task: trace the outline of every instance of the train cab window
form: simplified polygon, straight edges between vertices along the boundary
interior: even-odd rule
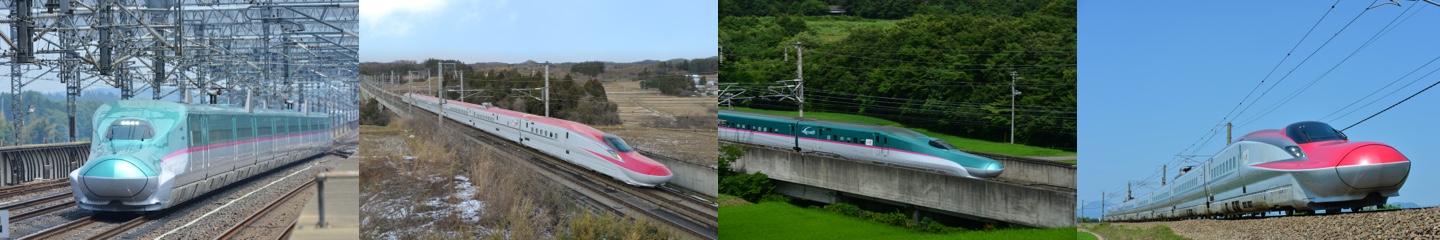
[[[152,138],[154,134],[150,124],[148,121],[133,119],[123,119],[112,122],[107,133],[106,138],[112,140],[143,140]]]
[[[1290,124],[1285,130],[1287,136],[1298,144],[1308,143],[1312,142],[1334,140],[1348,140],[1348,137],[1341,132],[1324,123],[1311,121]]]
[[[954,150],[958,149],[943,140],[935,139],[930,141],[929,140],[929,145],[933,147],[945,150]]]
[[[616,151],[623,152],[630,152],[634,151],[632,147],[627,144],[624,140],[612,135],[607,134],[602,137],[608,144],[615,148]]]

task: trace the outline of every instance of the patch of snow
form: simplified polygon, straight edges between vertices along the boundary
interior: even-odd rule
[[[480,201],[471,199],[473,200],[466,200],[460,203],[455,205],[455,207],[460,215],[461,218],[467,221],[472,222],[478,222],[480,218],[479,214],[484,210],[485,204]]]

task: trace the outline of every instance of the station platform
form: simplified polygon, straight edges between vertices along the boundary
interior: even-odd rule
[[[303,211],[299,216],[294,230],[289,238],[294,239],[360,239],[359,188],[359,179],[355,177],[333,177],[326,180],[324,184],[325,220],[326,226],[317,226],[320,218],[317,198],[308,199]],[[339,160],[332,172],[358,171],[359,158],[352,157]],[[311,187],[310,191],[317,191],[317,187]]]

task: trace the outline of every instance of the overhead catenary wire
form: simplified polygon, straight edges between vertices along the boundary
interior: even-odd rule
[[[1205,141],[1211,136],[1216,135],[1216,129],[1222,124],[1233,117],[1238,117],[1239,114],[1243,114],[1245,110],[1241,110],[1237,115],[1236,110],[1241,109],[1241,106],[1246,106],[1245,102],[1250,100],[1250,97],[1264,85],[1274,73],[1285,61],[1289,59],[1298,48],[1331,13],[1334,12],[1335,8],[1341,1],[1337,0],[1330,7],[1295,44],[1285,55],[1272,69],[1269,73],[1256,84],[1248,94],[1244,97],[1218,122],[1209,130],[1194,142],[1177,153],[1177,155],[1183,154]],[[1264,94],[1263,92],[1261,96],[1256,98],[1257,102]],[[1175,162],[1173,160],[1167,165]],[[1248,106],[1244,109],[1248,110]]]
[[[1382,36],[1383,36],[1390,24],[1385,27],[1383,27],[1373,35],[1364,43],[1334,65],[1298,90],[1289,95],[1279,102],[1269,107],[1261,114],[1238,126],[1245,126],[1266,116],[1288,103],[1296,97],[1311,87],[1320,80],[1331,73],[1358,53],[1364,50]],[[1327,44],[1357,20],[1366,13],[1362,11],[1359,15],[1328,40],[1325,43]],[[1398,20],[1401,15],[1397,15],[1395,19]],[[1391,20],[1392,25],[1396,20]],[[1312,53],[1310,57],[1312,57],[1316,54]],[[1321,49],[1317,48],[1316,53]],[[1322,44],[1321,48],[1325,47]]]
[[[1347,130],[1350,128],[1356,126],[1397,106],[1432,88],[1437,85],[1440,85],[1440,81],[1436,81],[1436,82],[1419,91],[1389,106],[1353,124],[1340,130],[1343,131]],[[1435,73],[1437,71],[1432,71],[1431,74]],[[1425,75],[1429,77],[1429,74]],[[1438,67],[1437,70],[1440,70]]]

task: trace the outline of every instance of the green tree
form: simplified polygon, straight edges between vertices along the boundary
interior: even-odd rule
[[[571,66],[570,72],[575,73],[579,73],[587,76],[594,77],[605,72],[605,63],[598,61],[588,61],[586,62],[577,63]]]
[[[994,141],[1005,141],[1009,139],[1012,71],[1023,78],[1016,88],[1023,94],[1016,98],[1016,143],[1064,149],[1075,149],[1077,74],[1075,0],[1037,1],[981,1],[947,0],[915,1],[835,0],[853,14],[868,18],[900,19],[889,25],[840,29],[809,29],[807,21],[848,22],[864,23],[876,20],[851,17],[753,17],[758,14],[722,15],[720,22],[720,39],[726,63],[720,67],[724,81],[749,86],[772,86],[775,80],[794,78],[794,59],[784,60],[781,45],[798,42],[805,42],[806,110],[854,113],[891,119],[906,125],[959,136]],[[754,99],[749,107],[794,110],[794,102]],[[821,31],[829,31],[827,38],[818,37]],[[835,39],[834,31],[845,32]],[[765,89],[750,89],[759,93]]]

